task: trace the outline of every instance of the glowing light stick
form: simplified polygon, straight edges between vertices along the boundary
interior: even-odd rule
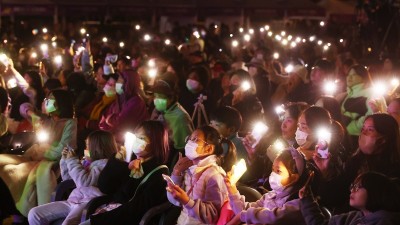
[[[237,183],[237,182],[241,177],[247,170],[247,168],[246,163],[244,159],[240,159],[239,162],[232,166],[231,172],[232,174],[230,180],[231,184],[234,185]]]
[[[136,135],[130,132],[126,132],[125,134],[125,138],[124,145],[126,152],[126,162],[130,162],[131,160],[132,153],[133,149],[133,145],[136,139]]]

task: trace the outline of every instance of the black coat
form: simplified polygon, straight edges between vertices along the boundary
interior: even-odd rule
[[[123,203],[120,207],[110,211],[92,216],[91,217],[91,225],[111,224],[139,224],[140,221],[143,215],[151,208],[167,201],[166,192],[165,188],[166,184],[161,174],[168,174],[168,170],[163,168],[157,171],[150,176],[146,182],[141,185],[137,191],[135,198],[129,201],[133,196],[139,184],[145,176],[160,164],[153,160],[149,160],[143,164],[144,175],[138,179],[130,178],[129,175],[127,181],[113,196],[114,202]],[[106,172],[107,166],[100,176],[108,176],[115,177],[116,173],[113,172],[113,167],[108,168]],[[108,180],[113,180],[112,178]]]

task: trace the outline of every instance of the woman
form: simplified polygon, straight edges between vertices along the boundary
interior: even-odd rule
[[[366,117],[361,133],[358,140],[359,147],[355,154],[345,163],[345,171],[347,176],[347,180],[350,182],[362,172],[370,171],[374,171],[382,173],[388,176],[400,178],[400,142],[399,127],[395,119],[389,115],[381,113],[383,114],[374,114]]]
[[[30,98],[29,99],[30,103],[38,109],[42,108],[41,107],[42,102],[45,96],[44,93],[43,86],[43,82],[42,78],[38,72],[34,71],[28,71],[22,76],[14,67],[12,60],[10,59],[9,61],[8,70],[11,75],[15,77],[16,80],[18,85],[22,90],[25,95]]]
[[[324,218],[323,214],[313,198],[312,193],[308,190],[302,189],[299,193],[301,200],[301,210],[307,225],[324,225],[328,224],[343,225],[359,224],[380,225],[380,224],[391,225],[400,224],[400,204],[398,184],[396,184],[385,175],[373,172],[368,172],[359,175],[350,187],[350,205],[358,210],[334,216],[330,218]]]
[[[89,220],[80,224],[90,224],[94,225],[109,224],[111,220],[114,224],[139,224],[142,216],[151,208],[162,203],[167,201],[164,188],[165,182],[161,175],[168,174],[168,168],[163,164],[167,161],[169,152],[168,141],[168,133],[160,121],[145,121],[138,126],[135,133],[135,139],[132,148],[127,151],[132,150],[136,158],[128,164],[114,159],[109,160],[99,177],[98,183],[98,187],[103,193],[111,196],[113,203],[108,206],[111,210],[101,213],[91,216]],[[142,183],[142,181],[149,175],[148,179]],[[121,164],[124,165],[122,169]]]
[[[128,129],[136,128],[142,121],[146,120],[149,116],[147,111],[145,102],[139,94],[140,84],[140,77],[135,71],[131,70],[126,70],[125,72],[121,73],[117,81],[115,86],[115,90],[117,94],[116,100],[111,104],[107,110],[102,116],[99,123],[99,128],[103,130],[109,131],[116,135],[117,142],[122,142],[123,136],[122,132],[124,132]]]
[[[227,199],[227,191],[224,182],[225,171],[230,170],[236,159],[236,153],[232,142],[225,139],[221,139],[218,131],[208,125],[195,130],[189,138],[185,148],[185,157],[180,156],[178,161],[173,170],[172,175],[173,184],[168,181],[167,194],[168,200],[175,205],[183,207],[179,217],[177,223],[181,225],[188,224],[194,225],[207,224],[216,224],[219,218],[220,209]]]
[[[352,66],[347,75],[347,92],[343,95],[339,95],[337,99],[341,104],[341,111],[344,116],[343,118],[343,122],[346,127],[348,134],[351,136],[353,148],[356,149],[358,136],[361,132],[362,125],[367,115],[380,111],[381,112],[386,112],[386,104],[385,99],[381,96],[373,96],[371,85],[372,82],[368,71],[365,66],[359,65]],[[371,108],[371,103],[375,103],[376,107]]]
[[[312,106],[304,111],[299,118],[298,122],[298,127],[296,133],[296,141],[299,146],[298,150],[302,152],[313,168],[316,175],[312,185],[313,190],[320,196],[320,201],[330,209],[333,210],[335,209],[342,210],[346,202],[347,191],[346,187],[346,183],[343,177],[343,162],[341,157],[343,150],[342,142],[344,134],[343,129],[338,122],[332,121],[329,112],[323,108],[314,106]],[[322,164],[325,160],[317,149],[320,148],[321,142],[319,139],[319,134],[321,128],[325,128],[331,133],[330,138],[326,141],[328,144],[327,148],[329,153],[328,157],[330,160],[329,164]],[[321,169],[322,165],[326,166],[326,169]],[[332,195],[333,192],[337,193],[336,195]]]
[[[36,113],[33,106],[28,103],[21,106],[20,110],[24,117],[31,119],[36,121],[34,126],[37,130],[40,143],[35,144],[22,155],[2,155],[0,162],[0,177],[7,183],[19,211],[26,216],[31,208],[38,205],[50,202],[50,196],[56,185],[57,175],[57,170],[54,171],[53,166],[57,164],[60,159],[63,148],[68,145],[75,149],[76,145],[76,121],[73,117],[73,108],[72,99],[68,91],[62,90],[54,90],[44,102],[43,106],[49,117],[42,115],[41,119]]]

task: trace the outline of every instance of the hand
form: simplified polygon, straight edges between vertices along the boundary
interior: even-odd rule
[[[178,201],[181,205],[184,205],[188,203],[190,199],[186,192],[181,188],[177,185],[175,185],[171,183],[167,182],[168,187],[166,188],[168,192],[170,192],[174,199]]]
[[[186,170],[191,166],[193,165],[193,161],[186,157],[184,157],[183,158],[182,153],[179,152],[179,156],[178,160],[173,169],[173,175],[178,176],[180,176],[182,172]]]
[[[62,151],[62,158],[65,159],[66,159],[69,151],[68,148],[65,147]]]
[[[328,153],[328,157],[325,159],[320,157],[316,149],[313,155],[313,158],[314,162],[320,171],[323,176],[327,175],[329,171],[329,167],[331,155],[332,154]]]
[[[225,184],[227,188],[229,195],[233,195],[237,193],[238,191],[235,185],[232,185],[230,180],[232,173],[230,172],[229,171],[224,179]]]
[[[247,152],[250,159],[253,158],[253,157],[255,153],[255,148],[252,147],[253,145],[256,141],[256,139],[250,134],[249,134],[245,136],[246,137],[242,139],[242,142]]]
[[[66,157],[66,159],[70,159],[71,158],[76,157],[76,155],[75,150],[71,149],[72,150],[66,150],[68,151]]]
[[[240,219],[240,214],[241,213],[237,214],[225,225],[237,225],[241,224],[242,221]]]
[[[368,105],[371,109],[373,113],[377,113],[380,112],[379,108],[379,104],[377,100],[368,100],[367,103]]]

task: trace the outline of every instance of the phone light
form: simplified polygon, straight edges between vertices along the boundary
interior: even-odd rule
[[[324,84],[323,89],[324,87],[324,91],[327,96],[333,96],[336,91],[337,87],[336,83],[333,81],[325,81]]]
[[[107,37],[103,37],[102,40],[103,43],[107,43],[108,42],[108,38]]]
[[[120,48],[122,48],[126,45],[125,44],[124,42],[120,42],[119,45]]]
[[[241,85],[242,90],[245,91],[249,90],[251,87],[250,82],[248,81],[243,81]]]
[[[244,159],[240,159],[239,162],[234,165],[233,165],[231,170],[232,174],[230,180],[231,184],[234,185],[237,183],[237,182],[247,170],[247,168],[246,163]]]
[[[148,70],[148,76],[151,78],[155,78],[157,74],[157,72],[158,72],[156,68],[152,68]]]
[[[36,137],[37,135],[37,140],[40,142],[45,142],[49,140],[49,136],[48,132],[44,131],[45,130],[41,130],[37,132]]]
[[[236,40],[233,40],[232,43],[232,47],[237,47],[239,44],[240,43]]]
[[[80,32],[82,35],[86,34],[86,29],[85,28],[81,28],[80,31]]]
[[[167,39],[164,41],[165,45],[170,45],[171,44],[171,40],[169,39]]]
[[[280,115],[284,113],[285,111],[284,106],[283,105],[279,105],[275,107],[275,110],[276,114]]]
[[[146,41],[150,41],[151,40],[151,36],[149,34],[145,34],[144,37],[145,42]]]
[[[273,58],[277,60],[277,58],[278,60],[280,56],[278,52],[276,52],[273,54]]]
[[[286,66],[285,69],[286,73],[290,73],[293,72],[294,68],[295,67],[291,64],[290,64]]]
[[[249,34],[245,34],[243,37],[246,42],[249,42],[251,40],[251,36]]]
[[[57,65],[61,65],[62,63],[62,56],[60,55],[58,55],[54,57],[54,61]]]
[[[7,84],[7,88],[10,89],[15,88],[17,85],[17,80],[14,78],[12,78],[8,80]]]

